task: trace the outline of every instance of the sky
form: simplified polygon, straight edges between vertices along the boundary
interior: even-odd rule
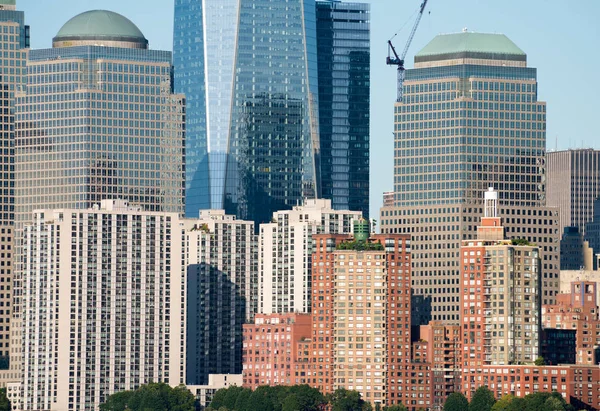
[[[574,148],[600,148],[600,134],[595,117],[599,114],[600,72],[600,32],[595,25],[600,14],[600,0],[429,0],[425,13],[408,53],[405,66],[411,69],[415,54],[438,34],[458,32],[466,27],[470,32],[503,33],[527,53],[529,66],[538,68],[538,99],[547,102],[547,146],[548,150]],[[371,4],[371,193],[370,201],[371,217],[377,218],[382,202],[382,192],[393,190],[393,110],[396,94],[396,69],[385,64],[387,53],[387,40],[398,32],[393,41],[398,51],[403,49],[415,19],[421,0],[362,0]],[[35,49],[51,47],[52,38],[66,21],[77,14],[92,9],[105,9],[115,11],[129,18],[142,30],[153,49],[172,50],[173,0],[17,0],[17,8],[26,12],[26,21],[31,27],[31,47]]]

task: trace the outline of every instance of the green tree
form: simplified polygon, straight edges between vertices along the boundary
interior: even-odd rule
[[[455,393],[450,394],[446,400],[444,404],[444,411],[464,411],[469,409],[469,403],[467,399],[463,394],[458,392],[453,392]]]
[[[6,388],[1,388],[0,391],[0,411],[11,411],[12,408],[9,400],[7,397]]]
[[[357,391],[350,391],[339,387],[336,391],[328,396],[328,401],[331,407],[331,411],[362,411],[363,407],[365,403],[362,399],[360,395]]]
[[[123,392],[118,392],[111,395],[107,398],[106,402],[100,405],[100,411],[123,411],[127,409],[128,403],[133,395],[133,391],[121,391]]]
[[[240,391],[238,395],[233,409],[237,411],[247,411],[245,410],[251,411],[248,407],[251,394],[252,394],[252,390],[244,388]]]
[[[485,386],[480,386],[475,392],[471,401],[469,405],[469,411],[490,411],[496,402],[495,396],[492,391]]]
[[[407,411],[407,408],[402,404],[395,404],[397,405],[392,405],[388,407],[385,408],[385,411]]]
[[[515,398],[513,395],[509,394],[505,395],[496,402],[493,406],[491,410],[494,411],[510,411],[512,402]]]
[[[175,411],[195,411],[195,399],[189,390],[184,386],[173,388],[164,383],[151,383],[140,386],[137,390],[117,393],[109,396],[106,402],[99,407],[103,411],[121,411],[125,409],[135,411],[162,411],[166,410]]]
[[[289,387],[287,398],[282,403],[282,410],[286,411],[285,405],[285,401],[288,398],[296,398],[288,401],[297,401],[297,407],[294,411],[319,411],[325,403],[325,399],[323,395],[319,390],[306,385],[297,385],[295,386]],[[290,406],[288,402],[288,407]]]
[[[545,364],[545,360],[544,358],[540,356],[539,358],[538,356],[534,362],[534,364],[537,366],[544,366]]]

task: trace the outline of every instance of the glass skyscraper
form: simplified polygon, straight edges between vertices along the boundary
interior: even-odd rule
[[[370,5],[362,3],[345,3],[338,1],[317,1],[317,35],[318,57],[320,137],[321,147],[321,186],[323,198],[332,199],[332,207],[337,210],[361,211],[366,218],[369,214],[369,149],[370,59]]]
[[[186,186],[186,215],[195,217],[201,209],[222,209],[241,218],[258,222],[269,221],[273,211],[290,208],[305,199],[319,196],[319,138],[315,0],[274,1],[270,0],[175,0],[174,46],[175,90],[185,94],[187,99]]]

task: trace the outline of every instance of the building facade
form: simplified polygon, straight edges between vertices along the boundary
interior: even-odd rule
[[[478,230],[477,239],[464,241],[461,250],[461,270],[462,274],[461,295],[461,317],[463,329],[462,342],[462,371],[463,390],[472,391],[477,388],[473,384],[482,367],[492,365],[532,364],[539,357],[541,322],[540,279],[540,260],[538,247],[530,245],[525,241],[520,243],[505,239],[504,229],[497,214],[498,193],[490,189],[485,195],[485,213]]]
[[[196,216],[199,209],[225,209],[227,213],[259,223],[269,221],[273,211],[290,208],[306,198],[316,198],[319,194],[319,153],[316,27],[314,1],[296,0],[292,2],[229,0],[225,2],[177,0],[175,4],[174,42],[175,89],[187,97],[186,190],[187,216]]]
[[[337,210],[360,210],[366,219],[369,215],[369,138],[370,66],[370,5],[363,3],[348,3],[330,0],[316,2],[316,26],[318,66],[319,101],[319,121],[321,160],[321,189],[323,198],[331,199],[333,208]]]
[[[24,227],[23,258],[23,410],[95,410],[113,392],[134,389],[147,382],[165,382],[175,387],[184,382],[180,361],[182,354],[179,341],[185,319],[182,311],[181,268],[179,222],[177,213],[142,212],[139,207],[130,207],[122,200],[104,200],[101,206],[94,209],[39,210],[33,213],[33,221]]]
[[[382,231],[388,233],[408,233],[413,237],[413,279],[415,322],[425,324],[431,320],[459,322],[460,245],[462,240],[475,239],[476,223],[483,214],[480,193],[493,185],[499,192],[500,212],[504,220],[509,238],[523,238],[540,245],[543,264],[543,301],[551,302],[558,291],[559,253],[560,234],[556,226],[558,219],[557,210],[546,207],[545,186],[546,104],[537,99],[537,76],[535,68],[527,67],[526,54],[504,35],[465,32],[438,36],[415,55],[415,68],[406,70],[403,101],[395,105],[395,174],[394,178],[395,206],[381,209]]]
[[[312,278],[312,256],[314,249],[313,235],[318,234],[350,234],[354,223],[362,214],[357,211],[339,211],[332,209],[331,200],[306,200],[303,206],[297,206],[289,210],[283,210],[272,213],[272,222],[260,225],[259,242],[259,255],[260,261],[258,287],[258,311],[265,314],[294,312],[309,313],[311,306],[311,286],[314,282]]]
[[[0,41],[0,51],[4,57],[0,60],[0,105],[2,112],[0,119],[0,145],[2,149],[0,156],[0,169],[2,173],[0,193],[0,347],[0,387],[4,387],[7,381],[18,380],[20,374],[16,368],[10,367],[11,347],[11,339],[12,291],[14,236],[14,167],[15,115],[15,92],[25,83],[25,76],[27,53],[29,46],[29,26],[25,25],[23,12],[16,10],[16,1],[4,0],[0,2],[0,30],[2,34]]]
[[[207,385],[211,374],[242,374],[242,327],[246,320],[251,320],[256,312],[257,274],[258,259],[254,223],[250,221],[238,220],[233,216],[225,214],[223,210],[202,210],[198,219],[183,219],[183,234],[185,242],[183,259],[186,265],[186,328],[184,337],[186,346],[186,385]]]
[[[387,405],[402,403],[411,409],[431,406],[431,369],[428,363],[412,362],[411,343],[410,256],[411,248],[410,238],[405,235],[369,235],[369,223],[362,220],[354,226],[354,236],[316,234],[315,239],[312,304],[313,328],[311,362],[313,371],[311,384],[325,393],[333,392],[339,388],[359,391],[364,399],[374,404]]]
[[[287,314],[257,314],[254,319],[254,323],[244,325],[243,370],[243,386],[254,389],[260,386],[295,385],[307,384],[309,377],[309,352],[312,322],[310,314],[301,314],[289,313]]]
[[[560,218],[561,232],[567,227],[571,226],[578,227],[580,232],[585,235],[585,225],[593,219],[593,203],[600,195],[600,150],[586,149],[574,149],[576,150],[551,151],[547,153],[547,205],[560,208]]]
[[[579,365],[597,365],[600,361],[599,351],[600,347],[600,320],[597,301],[597,282],[580,279],[570,282],[570,292],[558,294],[556,305],[543,305],[543,327],[551,329],[576,330],[575,363]]]
[[[121,198],[150,211],[184,213],[184,140],[185,113],[183,96],[173,94],[171,52],[148,49],[148,41],[135,25],[123,16],[107,11],[97,10],[79,14],[64,24],[53,40],[53,49],[30,50],[27,66],[26,87],[16,95],[15,154],[15,206],[16,232],[14,289],[18,292],[23,271],[20,230],[31,218],[33,210],[65,208],[86,209],[104,199]],[[16,330],[20,329],[20,294],[16,294],[13,315]],[[15,340],[16,347],[22,343]]]

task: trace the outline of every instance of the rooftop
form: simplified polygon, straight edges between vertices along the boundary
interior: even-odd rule
[[[446,34],[439,34],[433,39],[421,50],[415,56],[415,62],[428,61],[443,59],[465,58],[469,57],[476,58],[526,61],[526,54],[521,49],[504,34],[478,33],[464,31],[460,33]]]
[[[0,0],[0,5],[10,5],[15,6],[16,4],[16,0]]]
[[[63,25],[53,40],[56,46],[62,47],[70,45],[70,42],[108,42],[111,46],[110,42],[120,42],[135,43],[146,48],[148,43],[144,35],[135,24],[125,17],[117,13],[105,10],[92,10],[80,14],[72,18]]]

